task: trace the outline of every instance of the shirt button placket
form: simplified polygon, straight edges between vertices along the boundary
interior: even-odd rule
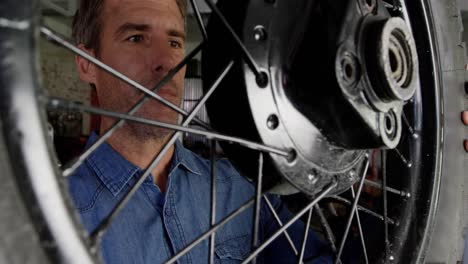
[[[172,216],[172,212],[170,208],[165,208],[164,212],[164,216],[167,217],[171,217]]]
[[[172,245],[173,252],[178,252],[183,249],[182,234],[181,236],[180,231],[177,225],[177,220],[173,210],[173,204],[171,195],[168,191],[166,198],[167,197],[166,203],[163,210],[164,214],[163,220],[165,225],[167,234],[168,234],[169,244]],[[188,253],[178,259],[181,260],[176,263],[191,263],[189,256],[190,254]]]

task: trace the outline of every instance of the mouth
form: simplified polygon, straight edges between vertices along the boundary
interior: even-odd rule
[[[172,81],[167,82],[164,86],[159,88],[158,90],[154,90],[155,86],[161,81],[159,80],[155,81],[152,81],[145,84],[145,88],[146,87],[160,96],[165,98],[172,97],[176,97],[177,95],[177,89],[175,85]]]
[[[159,94],[158,95],[166,99],[171,98],[173,98],[177,96],[177,95],[174,88],[170,88],[166,89],[167,88],[163,88],[155,93]]]

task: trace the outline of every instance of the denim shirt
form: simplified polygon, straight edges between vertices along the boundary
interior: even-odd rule
[[[162,192],[149,176],[123,209],[117,216],[103,236],[101,243],[101,252],[104,262],[108,264],[153,263],[163,263],[210,228],[210,193],[211,185],[210,162],[184,148],[181,143],[177,141],[170,167],[166,194]],[[122,198],[144,171],[126,160],[108,144],[104,143],[94,152],[85,161],[69,179],[69,189],[73,200],[82,220],[84,227],[91,233]],[[218,230],[215,236],[215,263],[239,263],[251,253],[252,237],[253,207],[251,206]],[[216,222],[220,221],[246,202],[255,196],[254,186],[237,172],[228,160],[221,159],[216,162],[217,189],[216,196]],[[297,263],[297,258],[283,234],[259,256],[257,263]],[[309,232],[305,260],[310,259],[310,263],[331,263],[331,259],[328,255],[329,249],[313,232]],[[209,263],[209,239],[206,239],[179,259],[178,263]],[[262,202],[259,233],[260,241],[269,238],[279,227],[265,203]],[[298,250],[300,250],[303,238],[304,224],[298,220],[288,231]],[[293,216],[283,205],[280,199],[273,194],[268,197],[284,223]],[[88,142],[88,146],[97,140],[97,135],[92,134]]]

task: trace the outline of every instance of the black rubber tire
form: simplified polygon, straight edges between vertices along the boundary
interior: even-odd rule
[[[39,16],[39,1],[31,0],[4,0],[0,6],[0,183],[0,204],[1,214],[0,231],[2,235],[0,246],[0,263],[92,263],[96,256],[89,251],[89,245],[85,242],[83,229],[67,195],[64,178],[60,179],[52,144],[46,132],[46,122],[45,103],[38,99],[44,96],[44,90],[40,89],[40,83],[37,51]]]
[[[432,14],[432,21],[435,31],[435,46],[439,54],[440,77],[441,81],[443,136],[443,156],[439,194],[435,220],[431,228],[432,233],[425,259],[425,263],[462,263],[468,217],[468,156],[463,148],[463,140],[468,133],[467,128],[463,126],[460,120],[460,114],[467,105],[467,98],[463,86],[467,82],[464,69],[467,62],[465,45],[462,41],[463,25],[460,11],[456,0],[431,0],[427,2]]]
[[[29,180],[26,176],[21,158],[13,150],[15,144],[12,139],[17,131],[10,130],[10,124],[15,121],[16,117],[13,109],[11,109],[6,90],[16,88],[19,83],[19,76],[15,76],[19,69],[25,70],[25,74],[31,73],[31,67],[25,65],[33,58],[27,58],[31,53],[34,46],[32,29],[21,30],[21,26],[15,27],[13,23],[10,28],[6,25],[0,27],[0,87],[0,143],[0,234],[2,234],[0,241],[0,263],[10,263],[14,264],[27,263],[48,263],[49,259],[46,256],[40,237],[39,231],[43,221],[37,221],[31,217],[36,209],[34,199],[30,200],[34,195],[28,184]],[[11,2],[3,2],[0,6],[0,17],[7,21],[23,21],[32,17],[33,8],[16,8],[28,4],[26,1],[19,1],[15,3]],[[30,74],[23,79],[26,83],[34,77]],[[16,57],[19,53],[24,54],[24,58]],[[20,133],[16,134],[20,138]]]
[[[19,190],[15,178],[11,177],[12,173],[11,160],[5,147],[2,122],[0,121],[0,206],[0,234],[2,234],[0,241],[0,263],[21,264],[40,264],[49,262],[41,245],[38,233],[35,228],[26,207],[22,196]],[[23,252],[27,248],[27,255]]]

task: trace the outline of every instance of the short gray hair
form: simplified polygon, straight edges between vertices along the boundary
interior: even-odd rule
[[[89,49],[93,49],[97,55],[99,53],[100,41],[100,36],[102,27],[102,23],[101,16],[104,0],[81,0],[78,9],[75,14],[73,21],[72,28],[72,36],[76,44],[83,44],[85,48]],[[182,16],[185,22],[187,10],[187,0],[174,0],[176,1]]]

